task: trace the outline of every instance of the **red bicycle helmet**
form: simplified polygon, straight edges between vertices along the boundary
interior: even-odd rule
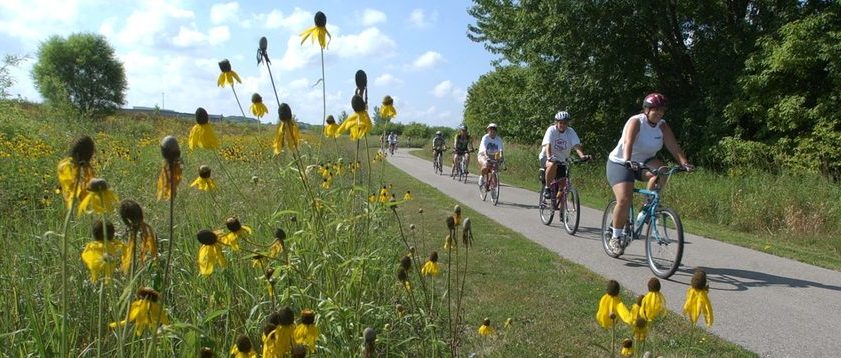
[[[654,108],[663,107],[667,106],[667,100],[665,96],[660,93],[654,92],[649,94],[644,98],[643,103],[643,108]]]

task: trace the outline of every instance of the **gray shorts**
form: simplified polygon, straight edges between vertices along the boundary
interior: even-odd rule
[[[623,164],[616,163],[609,160],[607,160],[606,167],[606,176],[611,187],[619,183],[626,182],[634,183],[637,180],[643,180],[641,176],[641,171],[636,172],[628,168]],[[646,163],[650,160],[649,158]]]

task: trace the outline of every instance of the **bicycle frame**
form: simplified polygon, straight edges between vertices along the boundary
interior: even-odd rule
[[[657,217],[656,212],[659,207],[661,198],[660,196],[661,180],[665,180],[666,184],[673,174],[684,169],[680,167],[673,167],[669,168],[664,172],[662,167],[656,171],[646,168],[641,169],[651,172],[658,177],[654,190],[634,188],[633,193],[645,196],[648,200],[648,204],[644,212],[644,217],[637,227],[636,217],[634,211],[633,204],[629,208],[629,215],[628,222],[632,236],[632,240],[637,240],[640,236],[645,222],[651,220],[649,226],[653,228],[653,236],[660,242],[660,234],[657,227]]]

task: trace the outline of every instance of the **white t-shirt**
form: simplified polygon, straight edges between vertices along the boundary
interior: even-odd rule
[[[541,151],[539,157],[541,161],[547,157],[546,149],[542,146],[551,145],[552,159],[559,161],[565,161],[569,156],[571,151],[575,146],[580,145],[580,140],[573,128],[568,127],[562,132],[557,129],[555,125],[551,125],[545,132],[541,146]]]
[[[397,143],[397,135],[395,134],[390,134],[387,139],[389,143]]]
[[[495,138],[491,138],[487,133],[482,138],[479,147],[478,151],[479,155],[484,154],[491,158],[498,152],[503,151],[503,143],[501,138],[498,134]]]
[[[639,114],[630,118],[639,121],[639,130],[633,145],[630,161],[643,162],[651,158],[655,157],[656,153],[663,147],[663,135],[661,127],[665,122],[662,118],[654,127],[650,127],[645,114]],[[616,147],[609,155],[609,160],[616,163],[624,164],[624,146],[623,139],[626,133],[629,129],[629,123],[626,123],[625,127]]]

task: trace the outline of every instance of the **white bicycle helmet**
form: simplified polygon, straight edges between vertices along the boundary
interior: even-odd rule
[[[568,112],[566,111],[560,111],[556,113],[554,117],[555,121],[569,121],[571,118]]]
[[[492,128],[497,129],[497,125],[495,123],[491,123],[487,125],[486,129],[488,129]]]
[[[440,131],[436,131],[436,133],[434,134],[438,135],[442,135],[442,132]]]

